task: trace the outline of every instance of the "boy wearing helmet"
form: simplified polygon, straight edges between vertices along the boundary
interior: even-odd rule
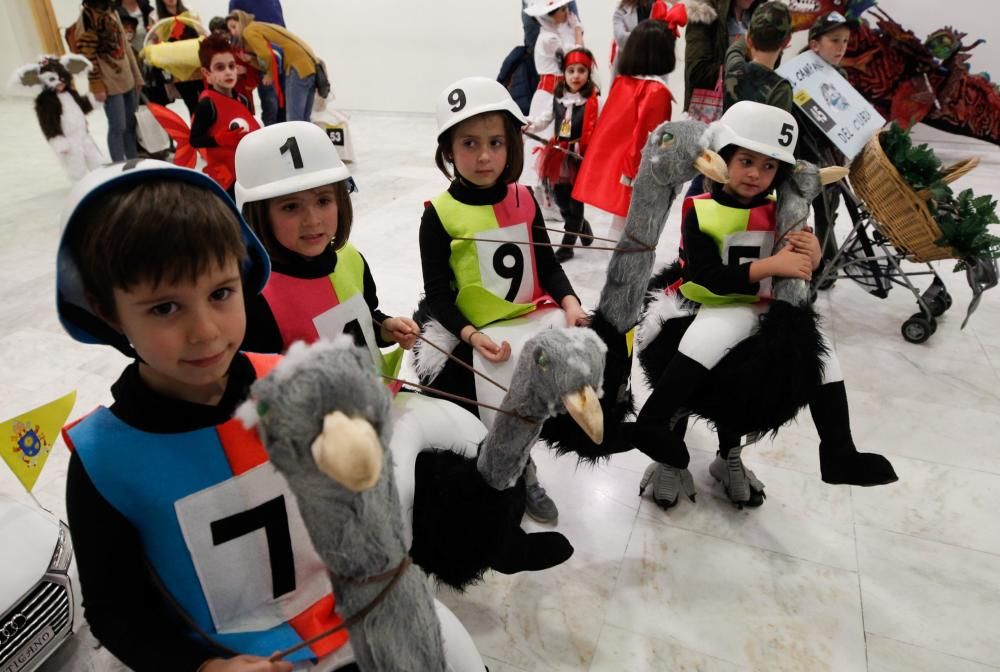
[[[809,231],[797,231],[786,234],[787,245],[775,254],[776,203],[770,195],[797,163],[792,153],[798,134],[797,122],[790,113],[762,103],[744,101],[734,104],[712,128],[712,146],[727,162],[729,177],[725,184],[713,184],[707,193],[684,200],[681,260],[683,277],[675,287],[697,314],[637,417],[632,443],[659,463],[647,471],[643,486],[655,476],[654,500],[665,509],[676,504],[681,493],[693,498],[693,480],[687,469],[689,457],[682,431],[674,431],[673,421],[686,414],[694,393],[709,372],[730,350],[753,333],[762,314],[768,310],[772,278],[794,278],[808,281],[821,261],[818,239]],[[846,395],[837,357],[828,343],[823,383],[809,403],[820,438],[821,473],[825,482],[876,485],[897,480],[890,464],[880,455],[858,453],[851,439]],[[723,483],[729,498],[740,506],[760,507],[764,499],[764,485],[742,464],[740,438],[720,434],[720,451],[709,469],[712,476]]]
[[[259,299],[250,302],[246,348],[256,352],[283,352],[295,341],[313,342],[322,337],[331,339],[344,332],[351,333],[358,345],[366,346],[385,374],[396,376],[402,352],[384,358],[379,348],[397,344],[409,350],[419,333],[419,326],[408,317],[391,317],[379,311],[375,282],[363,255],[348,241],[354,219],[350,194],[354,189],[353,178],[324,131],[311,122],[295,121],[271,125],[250,135],[236,148],[236,203],[267,250],[274,270]]]
[[[253,382],[277,362],[277,357],[239,353],[245,326],[244,297],[257,295],[267,281],[270,266],[265,252],[221,187],[204,174],[149,159],[100,168],[83,179],[72,191],[57,264],[57,304],[61,322],[72,337],[84,343],[112,345],[134,360],[111,388],[114,401],[66,427],[63,433],[72,452],[67,477],[67,502],[87,619],[96,637],[132,670],[287,672],[291,662],[269,663],[267,656],[305,641],[339,623],[329,578],[311,544],[290,490],[271,465],[256,435],[231,416]],[[288,657],[293,662],[350,660],[345,633],[324,639]],[[283,541],[280,548],[258,543],[261,527]]]

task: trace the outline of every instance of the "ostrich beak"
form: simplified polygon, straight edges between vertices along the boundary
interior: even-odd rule
[[[593,388],[588,385],[577,392],[571,393],[563,397],[564,405],[571,416],[595,444],[602,444],[604,433],[603,412],[596,394]]]
[[[840,166],[829,166],[819,170],[819,173],[821,184],[826,185],[836,182],[848,176],[849,172],[848,168]]]
[[[720,184],[725,184],[728,180],[728,169],[726,164],[720,155],[711,150],[706,150],[696,158],[693,165],[696,170],[706,177]]]
[[[312,447],[312,455],[320,471],[352,492],[361,492],[374,486],[380,476],[383,463],[383,450],[377,435],[371,424],[361,418],[350,418],[341,412],[337,411],[325,417],[321,434],[314,441]]]

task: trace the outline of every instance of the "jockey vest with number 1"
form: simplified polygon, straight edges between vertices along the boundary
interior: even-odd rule
[[[139,430],[118,419],[108,408],[101,407],[62,430],[67,443],[79,457],[96,490],[137,529],[147,559],[166,591],[193,621],[216,642],[238,652],[266,657],[296,645],[340,624],[328,572],[313,546],[288,483],[271,464],[255,430],[247,430],[236,417],[216,426],[175,433],[155,433]],[[294,661],[321,658],[347,642],[347,631],[339,631],[289,656]],[[247,354],[259,379],[280,362],[280,356]]]
[[[711,194],[707,193],[685,199],[682,212],[682,222],[693,206],[698,217],[699,229],[716,243],[723,265],[734,266],[771,256],[775,244],[776,206],[774,199],[763,205],[750,208],[741,208],[724,205],[711,198]],[[754,303],[771,298],[771,277],[760,281],[760,288],[756,295],[734,294],[717,295],[706,287],[690,281],[681,284],[679,289],[685,298],[704,305],[724,305],[744,303]]]
[[[277,323],[285,350],[295,341],[312,343],[322,338],[333,339],[350,328],[360,332],[378,370],[389,376],[397,376],[402,359],[402,350],[397,348],[385,355],[379,349],[373,328],[371,311],[364,297],[364,261],[359,251],[349,242],[336,252],[337,260],[333,273],[326,277],[316,278],[299,278],[277,272],[272,273],[262,293]]]
[[[527,188],[516,183],[508,185],[505,199],[493,205],[468,205],[457,200],[447,191],[431,201],[444,229],[452,239],[449,263],[456,279],[457,291],[456,305],[466,318],[478,328],[502,320],[513,318],[531,312],[543,301],[551,301],[539,283],[533,243],[532,226],[536,212],[535,202]]]

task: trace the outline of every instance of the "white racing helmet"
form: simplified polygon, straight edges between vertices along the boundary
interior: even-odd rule
[[[439,133],[438,138],[449,129],[467,119],[486,112],[507,112],[514,118],[518,125],[524,126],[528,122],[505,87],[495,80],[484,77],[468,77],[452,83],[439,94],[436,105],[436,113]]]
[[[568,5],[571,0],[529,0],[526,7],[523,9],[524,13],[530,16],[537,17],[543,16],[565,5]]]
[[[717,152],[729,145],[734,145],[760,153],[786,163],[794,165],[796,161],[793,153],[798,140],[798,128],[795,118],[789,113],[779,108],[751,101],[740,101],[731,106],[712,127],[712,149]]]
[[[291,121],[268,126],[246,135],[237,146],[235,157],[236,182],[234,188],[237,207],[242,209],[246,203],[273,198],[349,179],[349,191],[354,191],[354,184],[349,171],[341,159],[327,134],[315,124],[303,121]]]
[[[134,159],[98,168],[88,174],[73,186],[61,217],[62,235],[57,252],[56,289],[57,312],[61,323],[70,336],[83,343],[111,345],[130,357],[135,353],[125,337],[113,329],[95,314],[87,298],[79,268],[69,249],[70,232],[83,224],[79,214],[85,207],[104,198],[108,191],[123,185],[154,181],[181,181],[204,189],[224,201],[237,217],[247,252],[242,271],[243,281],[247,296],[256,296],[266,284],[270,271],[269,259],[262,245],[223,188],[204,173],[154,159]]]

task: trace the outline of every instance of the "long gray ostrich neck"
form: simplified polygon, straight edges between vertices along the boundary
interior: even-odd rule
[[[707,147],[706,124],[691,120],[677,122],[665,122],[650,133],[643,150],[639,169],[633,184],[633,191],[624,231],[612,255],[596,311],[621,334],[638,324],[642,311],[643,299],[655,260],[655,251],[671,208],[683,184],[697,175],[695,161]],[[649,250],[636,251],[648,245]]]
[[[773,253],[777,253],[788,244],[785,236],[790,232],[804,230],[812,202],[823,191],[818,170],[815,166],[800,161],[792,174],[779,189],[778,194],[776,217],[776,242]],[[774,299],[784,301],[795,306],[807,306],[810,302],[810,284],[805,280],[790,278],[775,278],[773,284]]]
[[[398,501],[392,465],[391,455],[387,453],[381,479],[374,487],[361,493],[351,493],[339,488],[335,493],[327,476],[317,472],[300,478],[315,478],[315,483],[300,483],[289,478],[290,488],[301,491],[296,493],[303,518],[308,529],[325,529],[327,541],[316,543],[316,550],[330,571],[341,577],[361,578],[386,571],[398,565],[407,552],[400,512],[385,508],[382,503]]]
[[[477,467],[486,482],[492,487],[499,490],[511,487],[523,471],[530,455],[530,450],[538,438],[544,421],[552,412],[549,401],[541,397],[538,387],[530,384],[529,372],[530,360],[521,357],[518,362],[507,393],[501,405],[502,410],[517,414],[498,413],[492,428],[480,446]]]
[[[655,261],[655,247],[662,233],[667,217],[682,184],[660,184],[647,164],[652,159],[645,154],[633,186],[633,194],[624,230],[608,265],[606,281],[600,295],[597,310],[621,333],[628,331],[640,320],[643,299]],[[635,251],[641,246],[649,246],[654,249]]]

